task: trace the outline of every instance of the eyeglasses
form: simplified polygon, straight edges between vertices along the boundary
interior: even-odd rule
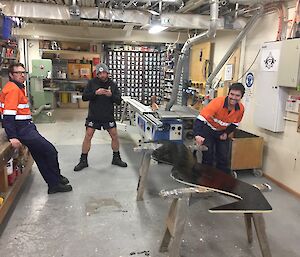
[[[24,74],[25,75],[29,73],[25,71],[15,71],[11,73],[20,74]]]

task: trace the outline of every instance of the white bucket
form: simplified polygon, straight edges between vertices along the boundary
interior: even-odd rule
[[[13,172],[13,159],[11,158],[7,163],[7,167],[6,165],[7,169],[7,175],[11,175]]]
[[[71,103],[77,103],[77,93],[71,93]]]

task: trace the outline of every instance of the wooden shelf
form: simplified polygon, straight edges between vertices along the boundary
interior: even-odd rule
[[[1,224],[7,213],[9,209],[13,203],[15,198],[20,190],[27,177],[31,172],[31,169],[33,164],[33,160],[30,154],[29,153],[29,157],[27,161],[26,165],[23,169],[22,174],[18,175],[18,176],[13,186],[10,186],[8,191],[4,193],[1,193],[2,196],[4,196],[4,201],[0,207],[0,224]]]
[[[62,79],[57,79],[56,78],[52,79],[53,82],[60,83],[65,83],[80,84],[87,84],[89,80],[87,79],[76,80]]]
[[[67,50],[58,50],[44,49],[40,49],[43,53],[48,54],[58,54],[75,55],[77,54],[82,55],[87,55],[95,57],[95,56],[99,57],[100,54],[99,53],[95,53],[84,51]]]
[[[23,157],[26,162],[25,166],[22,170],[22,173],[17,176],[15,183],[11,186],[8,185],[8,181],[7,170],[6,166],[8,161],[11,159],[14,153],[14,150],[11,144],[7,139],[3,129],[0,133],[0,194],[4,199],[3,203],[0,206],[0,225],[12,204],[15,198],[22,186],[26,178],[30,173],[33,162],[33,160],[31,156],[27,150],[22,151]]]

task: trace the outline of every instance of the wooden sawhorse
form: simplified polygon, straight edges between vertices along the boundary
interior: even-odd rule
[[[159,252],[168,252],[168,257],[180,257],[180,249],[181,241],[184,229],[186,223],[189,204],[190,198],[192,193],[203,193],[211,191],[204,188],[198,187],[200,188],[185,188],[176,190],[168,191],[162,191],[161,194],[164,197],[173,197],[173,201],[172,201],[166,221],[166,228],[160,247]],[[244,213],[248,242],[252,243],[253,239],[252,226],[252,220],[253,222],[261,251],[263,257],[272,257],[267,238],[264,219],[262,213]]]
[[[146,182],[149,170],[150,162],[153,151],[159,147],[161,145],[158,143],[144,143],[139,146],[135,147],[134,150],[136,152],[143,152],[143,154],[141,164],[139,170],[139,178],[137,188],[137,196],[136,200],[139,201],[143,201],[143,198],[145,187]],[[205,146],[191,146],[190,149],[192,152],[197,150],[200,151],[207,151],[207,147]]]

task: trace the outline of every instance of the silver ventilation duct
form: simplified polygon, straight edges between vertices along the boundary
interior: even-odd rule
[[[184,60],[187,58],[187,55],[191,47],[196,44],[206,39],[208,39],[212,37],[215,37],[218,18],[219,6],[219,0],[213,0],[210,4],[210,14],[211,20],[209,28],[207,31],[195,37],[188,39],[184,45],[181,51],[181,55],[180,55],[176,66],[175,77],[172,92],[170,101],[167,103],[166,107],[166,111],[169,111],[176,101],[177,96],[179,88],[180,79],[182,74]]]
[[[207,80],[205,94],[208,95],[209,93],[210,88],[211,90],[213,80],[224,65],[236,49],[246,35],[255,24],[262,16],[264,12],[264,10],[263,6],[261,6],[255,15],[253,15],[244,28],[239,34],[225,54],[217,66],[210,75]],[[206,105],[208,103],[208,99],[206,99],[205,101]]]

